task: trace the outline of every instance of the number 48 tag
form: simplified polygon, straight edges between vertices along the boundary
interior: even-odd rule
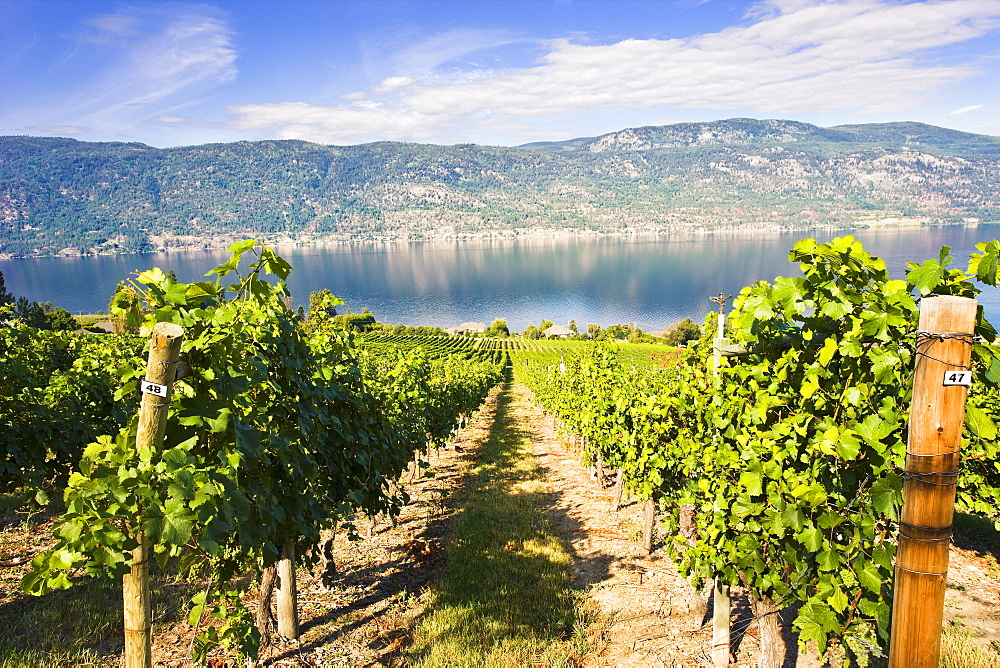
[[[142,392],[161,397],[166,397],[168,388],[166,385],[162,385],[147,381],[143,381],[141,385]]]
[[[949,370],[944,373],[943,386],[964,386],[969,387],[972,383],[972,372],[967,370]]]

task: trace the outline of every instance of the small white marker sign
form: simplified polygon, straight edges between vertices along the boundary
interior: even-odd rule
[[[168,386],[158,384],[144,380],[142,383],[142,392],[165,398],[167,396]]]
[[[950,370],[945,372],[944,373],[943,386],[964,386],[969,387],[972,383],[972,372],[967,370]]]

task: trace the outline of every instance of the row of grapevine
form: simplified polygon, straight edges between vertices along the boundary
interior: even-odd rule
[[[757,617],[775,619],[774,612],[795,604],[800,642],[815,641],[821,653],[836,645],[840,654],[860,659],[887,648],[896,532],[898,527],[918,309],[913,293],[975,296],[974,280],[996,286],[1000,243],[980,244],[966,271],[949,268],[948,248],[937,259],[911,266],[907,280],[891,280],[882,261],[871,256],[849,236],[824,245],[808,239],[796,244],[790,258],[800,263],[803,277],[756,283],[740,292],[732,318],[735,341],[748,352],[713,371],[707,337],[674,368],[646,371],[626,368],[602,347],[555,365],[521,359],[515,370],[545,408],[586,439],[588,456],[622,472],[624,483],[637,497],[654,500],[666,513],[665,527],[680,570],[697,585],[706,579],[747,588]],[[959,507],[995,517],[1000,494],[1000,466],[995,423],[1000,365],[993,330],[980,311],[974,354],[976,379],[969,405],[963,469],[958,484]],[[761,626],[764,647],[781,647],[776,624]],[[680,532],[681,508],[693,509],[693,531]]]
[[[123,362],[137,359],[144,342],[137,337],[115,336],[39,331],[26,327],[0,327],[0,366],[4,370],[0,377],[0,479],[3,492],[19,488],[39,488],[40,484],[65,479],[77,463],[84,447],[99,435],[117,430],[134,410],[134,403],[115,395],[120,384],[117,371]],[[43,493],[39,492],[39,501],[44,502]]]
[[[501,379],[502,366],[486,361],[436,359],[414,350],[360,351],[353,334],[317,317],[306,332],[283,303],[286,287],[263,280],[266,273],[285,281],[291,268],[270,250],[249,241],[233,244],[231,260],[210,272],[216,280],[183,285],[157,269],[139,273],[133,284],[116,294],[113,310],[147,335],[158,321],[176,324],[184,331],[177,379],[170,393],[163,448],[136,448],[137,417],[121,420],[117,414],[101,426],[109,429],[84,448],[63,494],[67,510],[54,526],[56,545],[35,557],[22,585],[34,595],[73,585],[72,573],[119,577],[129,572],[141,536],[161,562],[174,558],[182,571],[212,576],[214,602],[204,594],[196,601],[193,624],[204,610],[226,621],[208,628],[197,645],[202,656],[215,645],[249,657],[256,654],[260,636],[233,582],[248,573],[263,573],[283,555],[299,555],[299,560],[317,558],[308,551],[323,532],[354,513],[395,515],[406,500],[395,481],[429,442],[443,442],[461,415],[471,413]],[[123,364],[106,364],[118,370],[116,397],[136,407],[145,366],[126,354]],[[242,256],[254,255],[245,276],[239,269]]]
[[[369,350],[390,349],[419,349],[430,358],[437,359],[441,358],[462,359],[473,361],[485,360],[497,364],[506,364],[508,359],[504,339],[483,339],[460,336],[447,336],[392,334],[365,335],[360,345]]]

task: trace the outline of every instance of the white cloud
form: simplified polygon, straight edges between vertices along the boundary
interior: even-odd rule
[[[191,119],[180,116],[162,114],[151,118],[152,122],[164,125],[182,125],[191,121]]]
[[[744,25],[682,39],[630,39],[607,45],[578,44],[565,39],[549,42],[547,53],[532,67],[460,73],[435,70],[388,77],[356,104],[320,105],[293,103],[230,106],[236,128],[330,143],[346,143],[373,138],[420,140],[473,134],[477,128],[498,127],[579,110],[650,109],[750,110],[764,114],[796,114],[834,110],[854,110],[872,113],[898,113],[934,96],[944,85],[971,77],[978,71],[973,64],[935,62],[929,50],[957,44],[989,33],[1000,23],[1000,4],[993,0],[942,0],[904,4],[875,0],[775,0],[754,6]],[[444,63],[460,50],[426,47],[428,66]]]
[[[29,126],[29,129],[34,132],[40,132],[44,134],[49,134],[59,136],[76,136],[85,134],[87,129],[79,126],[71,125],[56,125],[54,126]]]
[[[396,73],[409,76],[425,75],[439,71],[439,68],[471,55],[516,42],[522,39],[513,33],[502,30],[485,30],[461,28],[447,31],[428,36],[421,36],[411,39],[404,35],[388,33],[371,44],[372,58],[385,60],[388,53],[389,67]],[[404,48],[398,48],[401,41],[408,42]]]
[[[962,114],[980,109],[985,106],[982,104],[975,104],[956,109],[950,112],[950,115],[957,115]]]
[[[388,78],[382,81],[373,91],[377,94],[386,94],[398,89],[409,86],[415,83],[415,80],[409,77],[404,77],[398,76]]]
[[[164,100],[182,92],[188,93],[231,81],[236,75],[236,52],[231,39],[231,32],[222,18],[214,11],[203,6],[170,5],[143,10],[142,14],[117,15],[102,17],[103,23],[112,23],[114,18],[130,26],[130,33],[121,41],[119,58],[86,91],[94,95],[89,106],[102,113],[112,112],[131,105],[148,105]]]
[[[117,12],[90,17],[81,22],[78,32],[65,36],[76,45],[52,66],[62,78],[73,81],[68,90],[45,100],[33,109],[21,104],[12,115],[21,125],[86,127],[85,135],[103,137],[128,136],[136,125],[152,120],[158,124],[177,125],[176,108],[193,103],[197,96],[235,79],[237,53],[224,15],[210,6],[161,3],[125,7]]]

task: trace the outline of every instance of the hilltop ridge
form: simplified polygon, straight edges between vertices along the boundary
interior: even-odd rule
[[[567,233],[658,233],[677,234],[864,226],[875,224],[941,224],[1000,220],[1000,139],[911,122],[820,127],[798,121],[741,119],[632,128],[597,136],[508,147],[381,142],[332,147],[296,140],[247,141],[160,149],[137,143],[91,143],[62,138],[0,137],[0,255],[75,254],[211,246],[248,236],[274,241],[342,241],[458,237],[467,235],[516,236],[551,231]]]

